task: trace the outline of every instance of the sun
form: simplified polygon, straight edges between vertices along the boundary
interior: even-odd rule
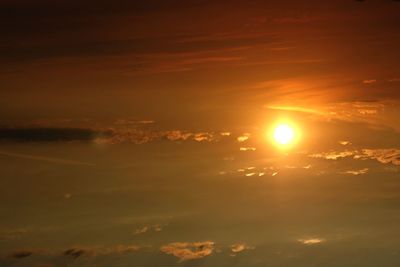
[[[293,142],[295,137],[295,133],[294,129],[290,126],[286,124],[280,124],[274,129],[274,133],[273,135],[275,142],[276,142],[281,145],[287,145]]]
[[[291,148],[297,143],[299,142],[300,138],[300,130],[298,126],[292,121],[286,119],[283,119],[279,120],[270,127],[268,133],[269,138],[273,144],[274,143],[279,149],[283,149],[285,150]]]

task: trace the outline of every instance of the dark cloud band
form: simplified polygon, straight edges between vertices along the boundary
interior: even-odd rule
[[[66,141],[90,141],[97,137],[106,135],[106,132],[99,132],[91,129],[71,128],[0,128],[0,141],[25,142],[43,142]]]

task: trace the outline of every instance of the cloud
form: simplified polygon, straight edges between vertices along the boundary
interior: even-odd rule
[[[337,92],[338,99],[335,102],[333,92],[329,92],[332,96],[333,103],[328,103],[324,97],[317,92],[315,87],[320,83],[322,88],[336,88],[336,85],[325,85],[329,81],[313,82],[289,80],[268,81],[257,84],[254,88],[262,89],[261,93],[266,95],[274,101],[270,104],[263,107],[273,110],[296,112],[313,115],[319,120],[328,121],[336,120],[345,122],[358,123],[364,123],[370,126],[380,127],[384,126],[390,128],[400,130],[397,121],[399,114],[398,110],[399,102],[395,96],[390,100],[375,100],[380,98],[371,92],[371,101],[351,101],[352,95],[348,95],[349,101],[343,102],[341,95],[351,94],[354,91],[344,92],[340,92],[341,89],[332,91]],[[310,99],[315,98],[308,103],[302,104],[301,100],[295,105],[289,105],[285,102],[293,102],[292,99],[301,98],[309,94]],[[350,87],[355,85],[347,84],[342,85],[338,84],[337,87]],[[389,91],[382,88],[380,91]],[[273,90],[273,88],[279,88],[279,90]],[[312,86],[314,82],[316,85]]]
[[[240,142],[244,142],[248,140],[250,136],[250,133],[246,133],[242,134],[243,135],[237,137],[237,141]]]
[[[240,149],[238,150],[243,151],[256,151],[256,148],[254,147],[240,147]]]
[[[191,52],[183,53],[173,53],[149,55],[144,55],[136,56],[135,64],[123,65],[121,67],[123,74],[140,74],[144,75],[149,74],[190,71],[210,64],[225,64],[232,62],[241,61],[246,58],[229,54],[235,54],[231,49],[222,49],[217,51],[209,51],[189,53]],[[226,56],[219,56],[221,54],[227,54]],[[213,55],[218,53],[219,55]]]
[[[75,259],[80,257],[84,255],[92,254],[93,250],[89,249],[79,248],[69,248],[71,249],[66,249],[63,253],[63,255],[74,258]]]
[[[350,157],[355,155],[357,153],[356,149],[355,151],[351,151],[345,150],[347,151],[333,151],[320,153],[310,154],[309,157],[316,158],[321,158],[329,160],[336,160],[342,158]]]
[[[339,141],[338,143],[341,145],[345,146],[350,145],[351,145],[351,142],[349,141]]]
[[[169,245],[162,246],[160,250],[165,253],[172,255],[178,258],[182,261],[198,259],[211,255],[214,249],[214,242],[210,241],[206,241],[202,242],[195,242],[191,243],[185,242],[176,242],[168,244]]]
[[[75,259],[84,256],[90,257],[102,255],[121,254],[130,253],[138,251],[141,247],[140,246],[132,245],[116,245],[118,246],[108,247],[75,247],[67,249],[62,252],[62,255]]]
[[[145,226],[138,228],[134,231],[134,234],[137,235],[146,233],[150,231],[158,232],[162,231],[163,228],[162,225],[158,224],[154,224],[156,225],[151,225]]]
[[[144,144],[149,142],[162,140],[175,141],[188,141],[205,142],[218,141],[221,137],[221,135],[207,132],[188,132],[180,130],[164,131],[146,131],[134,129],[130,130],[109,130],[110,134],[109,136],[101,137],[95,139],[94,142],[101,144],[110,144],[127,143]]]
[[[142,24],[152,28],[151,24],[165,20],[166,11],[174,14],[183,8],[186,12],[181,12],[176,18],[165,23],[178,27],[187,16],[188,11],[199,17],[198,11],[184,8],[212,4],[212,1],[169,1],[149,0],[142,3],[135,1],[131,3],[120,3],[116,5],[110,0],[98,2],[90,0],[83,3],[72,3],[62,0],[55,3],[48,1],[41,1],[35,5],[28,3],[10,4],[0,3],[0,22],[4,27],[3,36],[9,41],[3,44],[0,50],[3,60],[10,63],[54,59],[73,59],[85,57],[103,58],[106,62],[119,57],[120,63],[139,62],[125,67],[134,71],[145,72],[164,72],[190,70],[192,66],[207,63],[227,62],[241,60],[241,56],[226,54],[227,50],[262,43],[272,42],[274,38],[271,34],[261,33],[242,33],[238,30],[233,33],[220,33],[212,28],[208,33],[201,34],[184,31],[180,33],[149,30],[149,34],[143,35],[142,27],[129,27],[129,34],[125,34],[130,21],[135,25]],[[184,53],[200,53],[205,55],[180,56]],[[154,20],[154,11],[162,12],[157,14],[158,20]],[[208,52],[217,50],[220,52],[214,54]],[[114,29],[119,29],[120,33],[116,34]],[[152,58],[147,57],[152,54]]]
[[[267,106],[266,108],[274,110],[291,111],[295,112],[299,112],[315,114],[324,114],[324,113],[316,109],[314,109],[298,106],[285,106],[269,105],[271,106]]]
[[[252,247],[244,243],[236,243],[230,246],[231,253],[231,256],[235,256],[240,253],[245,251],[248,250],[254,249],[254,247]]]
[[[308,238],[306,239],[298,239],[298,243],[299,242],[305,245],[315,245],[320,244],[324,242],[326,242],[326,240],[321,238]]]
[[[108,135],[108,131],[97,131],[92,129],[84,128],[51,128],[34,127],[30,128],[0,128],[0,141],[17,142],[58,142],[81,141],[90,141],[99,136]]]
[[[362,122],[376,125],[380,125],[388,123],[388,126],[393,127],[392,123],[386,122],[388,113],[390,112],[392,108],[398,106],[394,102],[384,101],[377,101],[365,102],[357,101],[355,102],[347,102],[337,103],[324,107],[324,108],[329,115],[328,117],[332,119],[336,119],[344,121],[357,122]]]
[[[369,168],[363,168],[365,169],[355,170],[350,170],[343,172],[346,174],[357,175],[355,176],[365,174],[369,171]]]
[[[192,132],[180,130],[169,130],[163,131],[143,130],[139,128],[126,129],[110,128],[106,129],[86,128],[69,128],[34,127],[30,128],[0,128],[0,142],[93,142],[99,144],[112,144],[127,143],[142,144],[154,141],[166,140],[171,141],[186,141],[207,142],[216,141],[229,136],[227,133],[199,132]],[[57,161],[73,164],[77,162],[60,159],[54,159],[31,155],[27,155],[11,153],[3,151],[3,155],[28,158],[40,160]],[[135,121],[134,124],[149,124],[153,121]],[[124,121],[117,121],[118,124],[125,124],[130,122]]]
[[[373,84],[377,82],[377,80],[375,79],[371,79],[367,80],[363,80],[363,83],[366,84]]]
[[[136,229],[134,233],[136,235],[146,233],[149,229],[149,227],[148,226],[144,226],[144,227]]]
[[[390,148],[392,149],[367,149],[357,150],[333,151],[310,154],[309,157],[316,158],[320,158],[330,160],[337,160],[342,158],[346,158],[350,157],[357,160],[366,160],[371,159],[376,160],[381,163],[387,164],[391,164],[395,165],[400,166],[400,149]]]
[[[11,253],[9,256],[10,258],[19,259],[28,257],[32,255],[33,253],[34,255],[34,251],[26,250],[19,250],[21,251],[16,251]]]
[[[116,125],[129,125],[146,124],[153,124],[156,122],[153,120],[140,120],[124,119],[118,119],[113,123]]]
[[[394,165],[399,165],[400,167],[400,149],[363,149],[361,155],[356,155],[355,158],[358,159],[375,159],[380,162],[386,164],[390,163]]]
[[[197,133],[195,134],[194,134],[193,138],[194,140],[199,142],[204,141],[212,141],[214,136],[212,135],[214,134],[206,133]]]

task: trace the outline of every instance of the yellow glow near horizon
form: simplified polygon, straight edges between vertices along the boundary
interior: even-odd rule
[[[281,124],[277,126],[274,131],[274,140],[279,144],[283,145],[287,145],[294,141],[295,133],[293,128],[286,124]]]

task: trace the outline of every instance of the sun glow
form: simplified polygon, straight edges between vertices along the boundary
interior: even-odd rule
[[[279,122],[273,126],[269,135],[270,135],[273,142],[276,145],[280,148],[286,149],[292,146],[298,141],[299,137],[299,131],[295,125],[291,123],[287,122]]]
[[[274,131],[274,138],[277,143],[282,145],[286,145],[292,142],[294,138],[295,134],[293,128],[292,129],[289,125],[283,124],[281,124],[276,127]]]

